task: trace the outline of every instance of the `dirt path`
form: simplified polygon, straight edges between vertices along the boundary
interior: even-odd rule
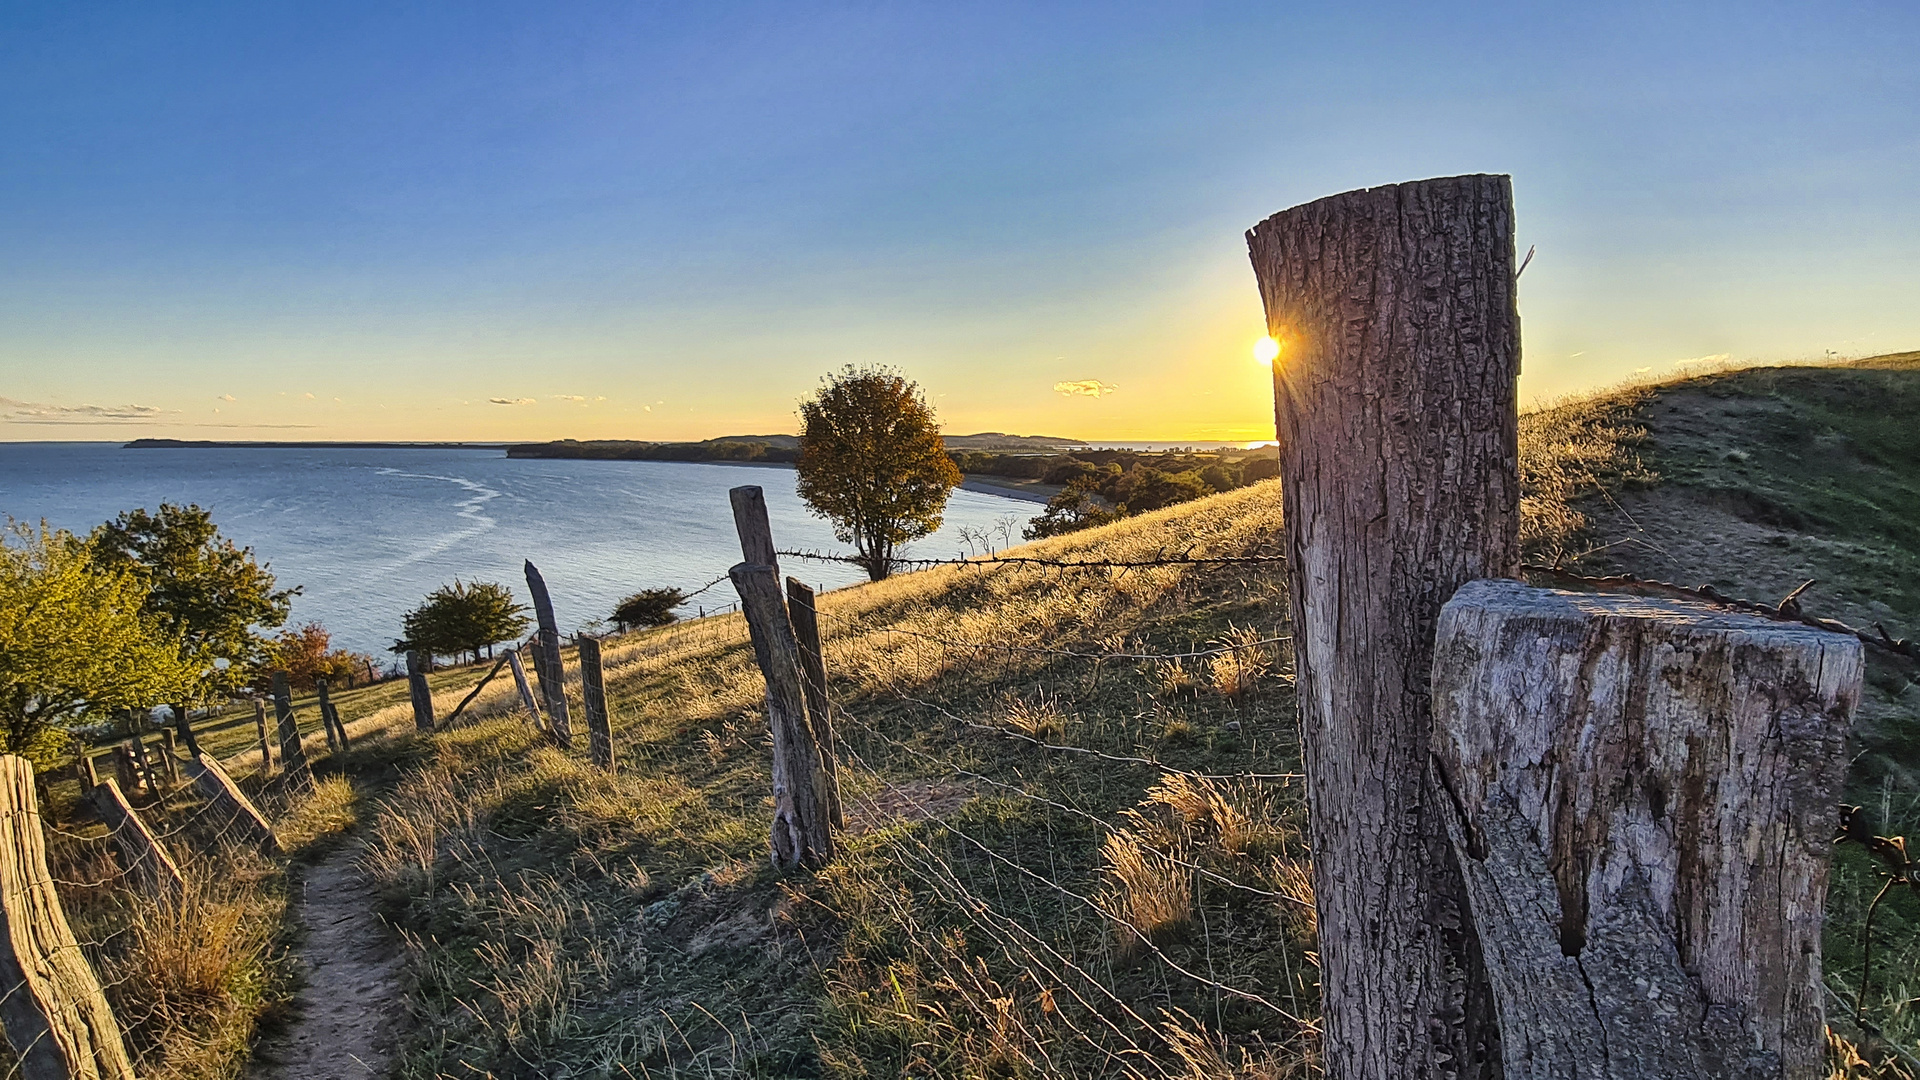
[[[261,1044],[248,1074],[250,1080],[340,1080],[388,1075],[397,1030],[394,1020],[404,1011],[400,988],[401,954],[398,940],[374,912],[374,889],[354,864],[362,849],[356,843],[336,852],[305,873],[298,902],[305,938],[300,948],[303,982],[293,1004],[293,1017],[287,1028]]]

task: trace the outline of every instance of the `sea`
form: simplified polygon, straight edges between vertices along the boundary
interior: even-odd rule
[[[128,449],[120,443],[0,443],[0,515],[82,533],[126,510],[170,502],[205,507],[224,536],[251,550],[283,586],[298,586],[289,625],[319,621],[337,645],[388,660],[404,614],[433,590],[456,580],[500,582],[529,603],[522,563],[532,560],[548,583],[562,631],[598,630],[621,598],[643,588],[703,589],[680,614],[690,616],[726,609],[738,599],[724,573],[741,558],[728,498],[729,488],[751,484],[763,487],[776,545],[783,550],[849,553],[797,496],[792,468],[695,463],[507,458],[503,449],[199,447]],[[1018,541],[1020,527],[1043,508],[1036,503],[961,489],[952,493],[939,531],[910,545],[905,555],[944,559]],[[825,590],[865,580],[864,572],[843,563],[782,559],[782,572]]]

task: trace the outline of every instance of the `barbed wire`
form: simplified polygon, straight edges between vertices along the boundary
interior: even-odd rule
[[[1709,584],[1691,588],[1673,583],[1624,575],[1590,576],[1543,564],[1522,564],[1521,572],[1600,590],[1702,601],[1724,608],[1757,615],[1779,622],[1799,624],[1826,631],[1854,636],[1870,647],[1913,660],[1920,660],[1920,645],[1907,638],[1896,639],[1877,621],[1874,634],[1837,620],[1808,614],[1800,606],[1800,597],[1818,581],[1810,579],[1792,591],[1777,606],[1725,595]]]
[[[1286,557],[1278,555],[1228,556],[1199,556],[1184,553],[1172,556],[1164,555],[1150,559],[1125,560],[1089,559],[1074,560],[1021,556],[992,555],[955,559],[889,558],[888,566],[926,568],[938,566],[981,567],[1007,565],[1073,569],[1132,569],[1186,565],[1269,564],[1287,562]],[[860,556],[818,552],[781,550],[775,553],[779,556],[867,567],[872,561]]]

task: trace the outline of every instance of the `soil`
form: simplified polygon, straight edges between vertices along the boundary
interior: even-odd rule
[[[354,1077],[384,1077],[389,1075],[398,1029],[394,1020],[405,1012],[400,979],[403,961],[400,943],[389,927],[375,914],[374,886],[358,869],[359,844],[338,850],[305,873],[298,910],[305,937],[300,945],[302,982],[286,1028],[261,1043],[248,1074],[250,1080],[337,1080]]]

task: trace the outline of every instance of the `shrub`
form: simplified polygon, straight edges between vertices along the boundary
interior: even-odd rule
[[[612,612],[611,618],[622,630],[634,627],[654,627],[666,625],[676,620],[674,609],[683,604],[687,598],[684,592],[676,588],[654,588],[640,591],[621,600]]]

